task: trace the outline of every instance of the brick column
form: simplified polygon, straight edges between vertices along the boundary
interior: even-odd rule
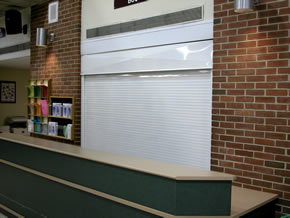
[[[289,19],[290,9],[289,0],[261,0],[255,11],[250,13],[242,14],[234,13],[234,0],[214,0],[214,16],[215,20],[214,31],[214,60],[213,83],[212,155],[212,170],[238,175],[233,185],[278,194],[280,198],[277,207],[277,218],[284,214],[290,214],[290,105],[289,60],[290,56],[289,49],[290,38],[289,34],[290,24]]]
[[[46,3],[32,7],[31,12],[31,79],[52,79],[52,91],[51,95],[56,96],[74,96],[75,100],[75,144],[80,144],[80,106],[81,104],[80,99],[81,93],[80,70],[81,58],[80,54],[81,22],[81,0],[59,0],[59,18],[57,23],[48,24],[48,3]],[[49,33],[55,33],[56,39],[47,48],[35,47],[36,33],[36,27],[43,27],[47,29]]]

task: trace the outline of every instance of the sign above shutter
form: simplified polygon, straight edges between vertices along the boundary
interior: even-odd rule
[[[115,0],[114,3],[114,9],[118,9],[119,8],[128,6],[138,3],[148,1],[146,0]]]

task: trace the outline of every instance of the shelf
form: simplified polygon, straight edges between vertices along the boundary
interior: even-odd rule
[[[32,98],[43,99],[48,99],[48,97],[34,97],[28,96],[28,98]]]
[[[30,133],[38,135],[46,136],[56,138],[62,139],[66,140],[73,141],[73,139],[71,139],[61,136],[57,136],[51,135],[40,133],[34,132],[30,132]]]
[[[72,97],[68,96],[50,96],[51,99],[72,99]]]
[[[35,132],[30,132],[28,133],[34,134],[46,136],[47,136],[49,135],[41,133]]]
[[[61,136],[47,135],[46,136],[57,138],[66,140],[73,141],[73,139],[71,139]]]
[[[45,116],[32,114],[28,114],[28,116],[31,116],[44,118],[48,118],[50,116]]]
[[[63,119],[72,120],[72,118],[65,117],[55,116],[51,116],[51,115],[47,117],[52,118]]]

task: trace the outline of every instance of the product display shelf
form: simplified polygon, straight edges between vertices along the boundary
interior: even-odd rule
[[[48,127],[48,135],[51,137],[67,140],[72,141],[74,140],[74,99],[73,97],[61,96],[50,96],[49,99],[49,106]]]
[[[27,115],[27,122],[28,132],[33,136],[41,135],[70,141],[74,141],[74,108],[74,101],[73,97],[61,96],[50,96],[51,90],[51,80],[30,80],[27,86],[27,108],[28,106]],[[57,104],[58,113],[56,114],[54,113],[53,108]]]
[[[28,92],[27,99],[27,108],[28,106],[27,115],[27,125],[28,131],[31,135],[35,134],[42,135],[47,135],[48,123],[48,99],[50,94],[51,80],[30,80],[28,85],[27,86],[27,94]]]

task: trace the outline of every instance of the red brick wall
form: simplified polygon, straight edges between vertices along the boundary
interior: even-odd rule
[[[214,60],[213,83],[212,155],[212,170],[233,174],[237,176],[234,185],[257,190],[279,194],[280,199],[277,205],[277,217],[282,214],[290,214],[290,105],[289,60],[290,56],[289,49],[290,39],[289,35],[290,25],[289,19],[290,9],[289,0],[261,0],[255,11],[247,14],[238,14],[233,11],[234,5],[234,0],[214,0],[214,16],[215,20],[214,31]]]
[[[76,144],[79,144],[80,140],[80,97],[81,93],[80,70],[81,59],[80,54],[80,43],[81,31],[80,27],[81,21],[81,0],[59,0],[59,19],[57,23],[48,24],[48,3],[32,7],[31,12],[31,79],[52,79],[52,90],[51,95],[56,96],[74,96],[75,100],[75,130]],[[35,46],[36,36],[36,27],[43,27],[47,29],[49,33],[53,32],[56,36],[55,41],[46,48],[38,47]]]

